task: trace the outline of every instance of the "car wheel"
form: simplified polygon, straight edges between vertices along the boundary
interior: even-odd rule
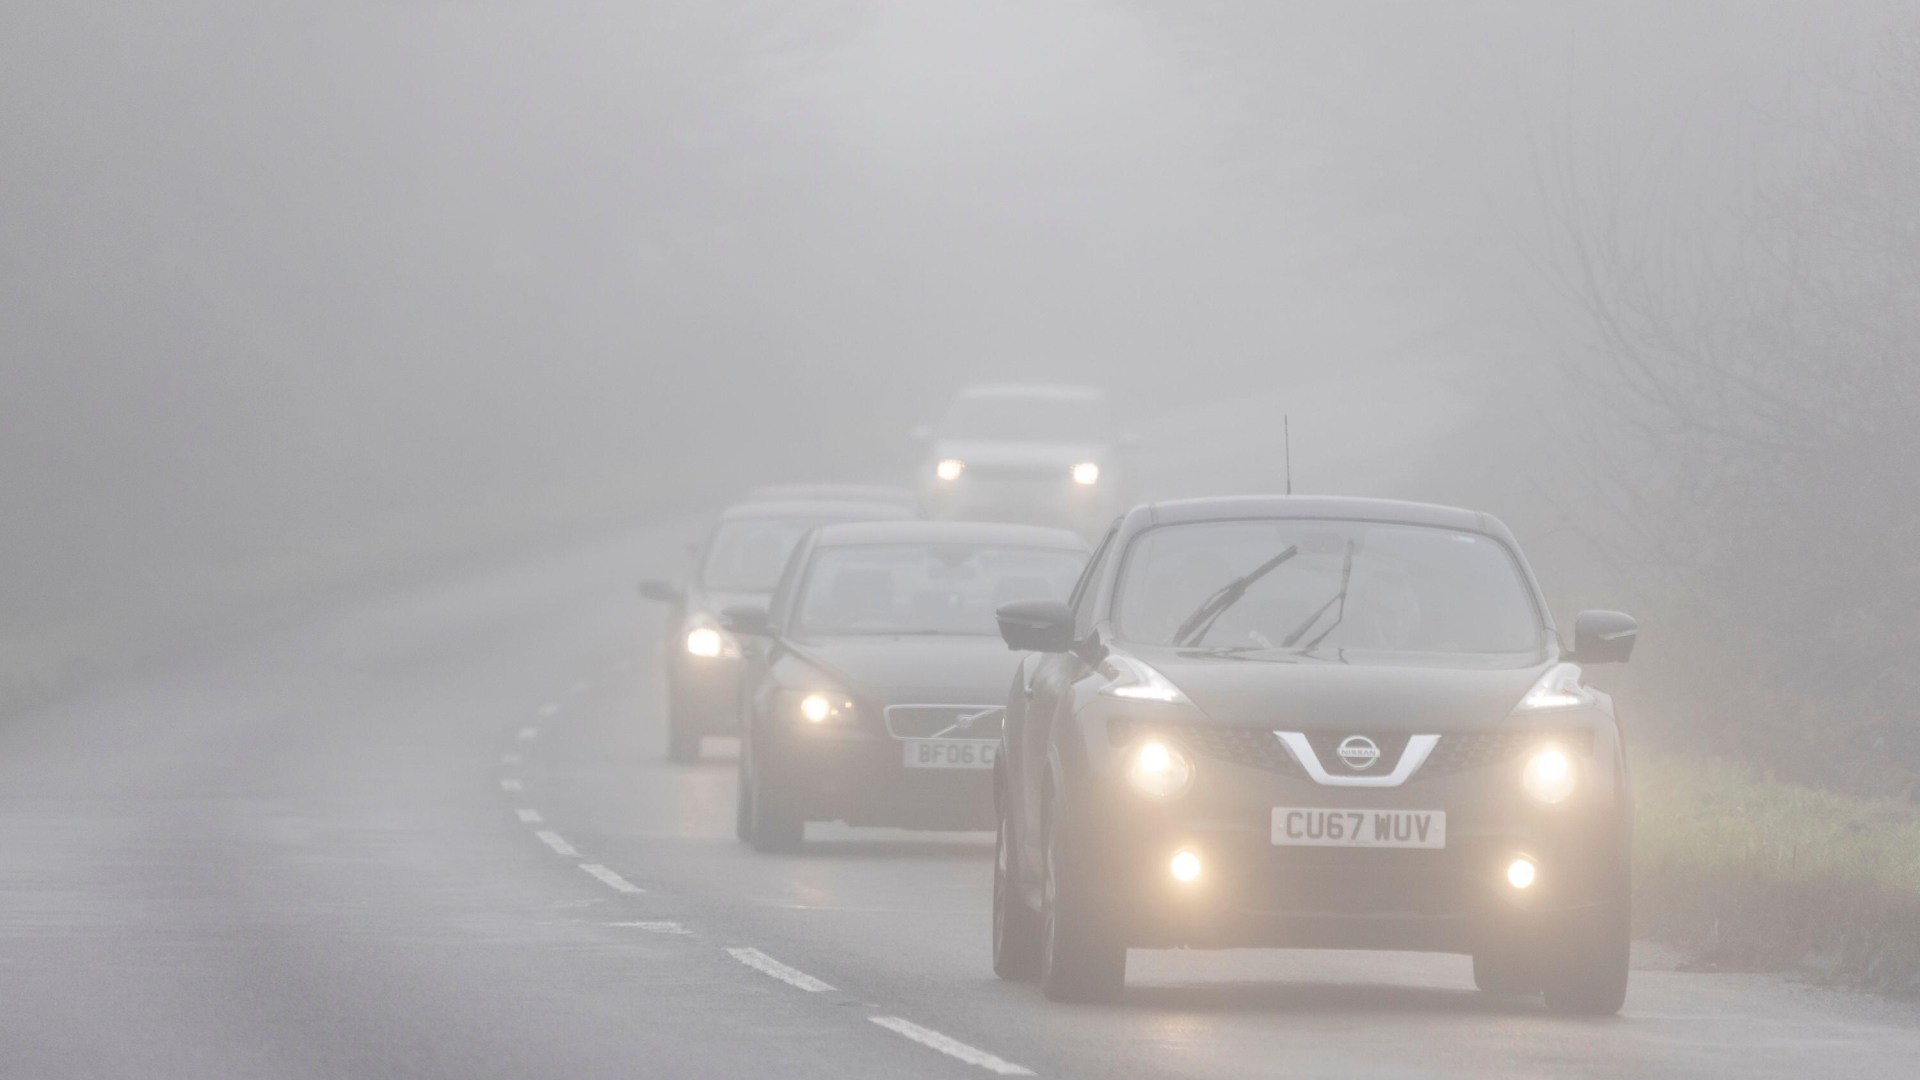
[[[757,852],[790,851],[800,846],[804,838],[804,821],[794,812],[776,777],[758,759],[758,755],[748,748],[746,764],[748,797],[750,801],[747,811],[747,838]]]
[[[699,760],[702,750],[702,736],[700,728],[688,705],[678,700],[677,695],[669,691],[667,735],[667,756],[670,761],[678,763],[690,763]]]
[[[1040,916],[1029,907],[1021,895],[1012,870],[1011,822],[1003,817],[998,828],[993,885],[992,955],[994,972],[1002,980],[1031,981],[1040,975],[1042,941],[1042,924]]]
[[[1083,862],[1076,859],[1072,839],[1058,823],[1061,815],[1055,812],[1047,819],[1044,867],[1040,983],[1047,999],[1066,1002],[1107,1002],[1119,999],[1125,985],[1126,946],[1112,933],[1101,913]]]
[[[1540,993],[1544,985],[1536,963],[1517,946],[1507,943],[1497,943],[1484,946],[1472,954],[1472,969],[1475,986],[1482,992],[1500,995],[1527,995]]]
[[[1545,980],[1545,1003],[1552,1012],[1569,1015],[1603,1016],[1618,1013],[1624,1004],[1629,975],[1631,934],[1628,906],[1625,901],[1614,901],[1571,920],[1565,930],[1556,961]]]

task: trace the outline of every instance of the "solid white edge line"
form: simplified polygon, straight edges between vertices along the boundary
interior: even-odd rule
[[[580,854],[566,841],[557,833],[550,830],[540,830],[535,833],[536,837],[544,844],[561,856],[572,858],[577,858]]]
[[[770,977],[804,991],[812,993],[833,991],[834,987],[820,980],[776,960],[757,949],[749,947],[730,947],[725,951],[739,962]]]
[[[538,824],[543,822],[543,817],[538,810],[527,808],[518,808],[515,812],[521,822],[527,824]]]
[[[644,890],[628,881],[617,873],[603,865],[592,863],[581,863],[580,869],[617,891],[624,893],[642,893]]]
[[[507,778],[499,781],[502,790],[508,792],[518,792],[524,789],[521,780],[511,778]]]
[[[1000,1075],[1013,1076],[1033,1076],[1032,1070],[1005,1060],[940,1033],[898,1017],[886,1016],[872,1016],[870,1021],[895,1033],[963,1062]]]

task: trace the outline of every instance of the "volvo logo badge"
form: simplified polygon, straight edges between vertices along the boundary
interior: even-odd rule
[[[1337,748],[1337,754],[1346,765],[1355,771],[1364,771],[1371,768],[1380,757],[1380,749],[1370,738],[1360,735],[1352,735],[1343,740]]]

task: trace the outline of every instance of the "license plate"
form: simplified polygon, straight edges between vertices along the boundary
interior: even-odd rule
[[[907,741],[904,746],[904,765],[909,768],[952,769],[989,769],[993,766],[997,743],[993,741],[977,740],[930,739]]]
[[[1271,840],[1273,845],[1296,846],[1439,849],[1445,848],[1446,814],[1440,811],[1374,810],[1349,810],[1280,807],[1272,809]]]

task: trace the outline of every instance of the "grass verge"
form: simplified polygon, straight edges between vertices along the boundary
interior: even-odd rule
[[[1694,966],[1707,969],[1798,972],[1824,982],[1896,994],[1920,994],[1920,809],[1903,801],[1861,799],[1769,779],[1750,768],[1729,762],[1649,754],[1636,761],[1636,916],[1641,932],[1680,944],[1695,955]]]

